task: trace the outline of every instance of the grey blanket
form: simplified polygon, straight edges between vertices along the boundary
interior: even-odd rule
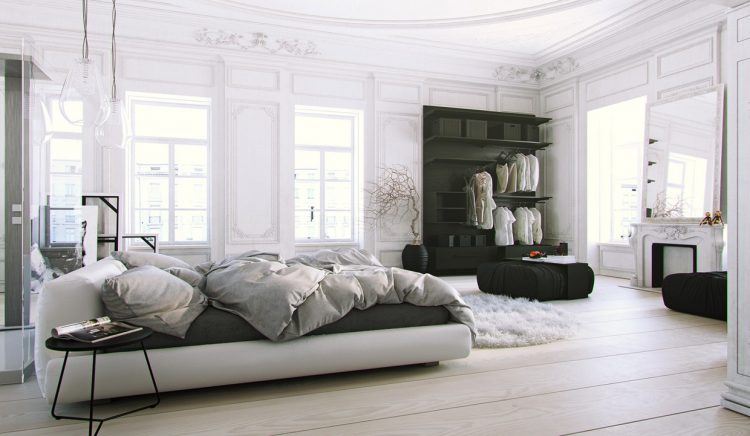
[[[464,303],[457,291],[443,280],[428,274],[422,274],[397,268],[384,267],[364,251],[338,253],[327,250],[322,253],[297,257],[285,262],[278,256],[271,253],[251,252],[228,258],[215,264],[201,265],[198,270],[206,275],[204,292],[214,306],[238,315],[271,340],[282,341],[300,337],[324,325],[337,321],[352,310],[364,310],[376,304],[393,304],[408,303],[419,306],[444,306],[450,313],[454,321],[467,325],[474,335],[474,318],[470,307]],[[353,260],[367,264],[352,264]]]

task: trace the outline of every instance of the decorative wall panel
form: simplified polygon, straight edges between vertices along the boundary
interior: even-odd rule
[[[535,113],[534,97],[522,95],[502,94],[499,97],[499,111],[528,113],[531,114]]]
[[[387,82],[379,82],[377,89],[377,98],[382,101],[401,103],[408,103],[421,104],[421,88],[419,85]]]
[[[228,179],[227,184],[229,188],[227,200],[228,222],[226,240],[230,244],[279,243],[279,106],[274,103],[265,103],[240,100],[229,100],[227,113],[228,117],[228,148],[227,153]]]
[[[379,112],[377,117],[378,151],[378,169],[400,165],[407,166],[418,187],[421,192],[421,115],[386,112]],[[408,219],[404,220],[396,219],[391,222],[384,222],[379,224],[378,240],[382,241],[399,242],[411,242],[410,224]]]
[[[681,47],[667,53],[657,56],[656,62],[657,66],[657,78],[661,78],[689,70],[704,65],[714,62],[713,38],[708,38],[689,45]]]
[[[226,81],[228,87],[268,90],[279,90],[279,71],[273,70],[265,70],[247,69],[238,67],[228,66]]]
[[[429,92],[429,99],[430,105],[485,110],[492,110],[490,103],[490,93],[485,93],[448,89],[432,88]]]
[[[573,145],[573,117],[567,117],[551,121],[546,126],[547,140],[553,143],[543,153],[543,162],[540,163],[542,171],[541,183],[544,195],[553,196],[551,200],[546,203],[543,216],[544,238],[548,239],[568,242],[571,248],[576,246],[572,242],[574,234],[573,225],[577,212],[575,200],[575,177]]]
[[[296,94],[330,97],[335,97],[362,100],[365,96],[365,85],[363,81],[342,78],[317,76],[311,75],[295,74],[293,77],[293,92]]]
[[[648,84],[649,78],[648,62],[644,62],[631,68],[619,71],[588,83],[586,86],[586,100],[590,101],[625,91]]]
[[[574,95],[575,97],[574,89],[571,87],[553,93],[545,96],[544,99],[543,112],[546,113],[575,105]]]
[[[162,82],[172,84],[176,83],[189,85],[214,86],[214,68],[212,65],[204,64],[181,62],[174,60],[146,58],[140,57],[124,56],[118,64],[118,70],[122,71],[122,76],[127,79],[142,80],[152,82]]]

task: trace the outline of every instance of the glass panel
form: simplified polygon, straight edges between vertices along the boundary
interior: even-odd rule
[[[144,143],[140,142],[135,145],[135,168],[136,174],[155,175],[169,175],[169,145],[161,143]]]
[[[175,211],[175,242],[203,242],[207,241],[207,214],[205,210],[200,211]]]
[[[207,147],[200,145],[175,145],[174,149],[175,169],[175,174],[181,176],[207,176]]]
[[[135,202],[136,207],[143,208],[169,208],[169,179],[166,177],[136,177]]]
[[[82,179],[80,175],[50,174],[50,198],[49,205],[52,207],[75,207],[81,205],[82,183]]]
[[[351,180],[352,160],[352,154],[349,152],[325,152],[325,176],[326,180]]]
[[[82,170],[82,144],[80,140],[72,139],[61,139],[53,138],[50,143],[50,172],[57,173],[81,174]]]
[[[325,209],[351,210],[351,183],[347,182],[325,182]]]
[[[318,182],[295,182],[295,209],[304,210],[309,210],[312,206],[315,210],[320,209],[320,186]]]
[[[313,146],[352,147],[352,132],[353,123],[350,118],[328,117],[297,114],[295,118],[295,144]]]
[[[297,150],[295,153],[295,179],[298,180],[304,179],[305,180],[319,180],[320,176],[320,152],[315,151]]]
[[[82,133],[82,127],[69,123],[61,113],[59,105],[59,99],[53,98],[49,100],[48,108],[51,120],[51,129],[53,132],[70,133]],[[83,107],[82,103],[80,102],[69,101],[66,106],[71,112],[71,117],[74,119],[83,119],[82,113]]]
[[[326,211],[325,216],[325,239],[352,239],[352,233],[351,212],[344,212],[336,211],[338,212]]]
[[[142,233],[157,233],[160,242],[169,242],[169,234],[168,230],[169,220],[169,212],[166,210],[140,210],[136,212],[136,222],[137,232]]]
[[[205,209],[207,205],[207,178],[175,178],[175,208],[192,208]]]
[[[156,104],[134,103],[134,118],[135,136],[207,140],[208,138],[208,108],[184,107]]]
[[[305,211],[295,211],[295,238],[298,240],[316,240],[320,239],[320,213],[316,211],[312,216],[309,210]]]

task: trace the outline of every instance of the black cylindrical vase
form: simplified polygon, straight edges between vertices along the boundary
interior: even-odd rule
[[[417,272],[424,273],[427,271],[428,263],[428,251],[424,245],[407,244],[402,251],[402,260],[403,268],[409,270]]]

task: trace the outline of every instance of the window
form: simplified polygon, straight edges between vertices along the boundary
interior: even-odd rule
[[[49,170],[48,185],[49,200],[48,231],[47,240],[50,245],[64,245],[80,243],[80,212],[74,209],[81,205],[82,183],[82,169],[83,153],[82,128],[68,122],[62,115],[60,111],[57,96],[46,99],[46,106],[49,112],[50,122],[49,130],[51,134],[47,156],[48,160],[47,166]],[[82,111],[82,104],[77,108]]]
[[[297,106],[295,114],[295,239],[299,242],[354,242],[356,231],[357,205],[361,203],[357,181],[358,167],[357,149],[361,136],[361,112],[357,111],[325,108],[317,108]]]
[[[132,230],[139,233],[158,233],[160,243],[187,244],[204,244],[208,242],[208,180],[209,150],[210,100],[202,98],[167,96],[150,94],[128,93],[128,100],[133,128],[133,138],[130,154],[132,206],[130,210]]]
[[[646,96],[588,111],[587,119],[588,179],[588,198],[590,238],[592,242],[613,243],[627,243],[631,224],[639,221],[640,213],[639,196],[645,123]]]

